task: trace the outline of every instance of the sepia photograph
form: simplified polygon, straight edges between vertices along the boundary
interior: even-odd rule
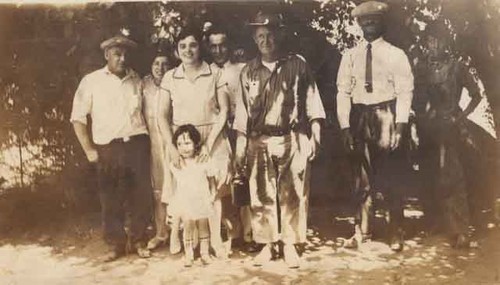
[[[421,284],[500,284],[500,0],[171,0],[155,1],[55,0],[0,0],[0,285],[66,284],[145,285],[189,284],[200,285],[351,284],[395,285]]]

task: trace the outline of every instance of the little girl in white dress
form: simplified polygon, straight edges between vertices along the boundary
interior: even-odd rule
[[[185,266],[188,267],[192,266],[194,260],[193,243],[193,232],[197,227],[199,235],[201,262],[207,265],[210,261],[209,251],[210,241],[208,218],[214,214],[213,204],[216,188],[213,170],[208,163],[199,162],[198,155],[201,143],[201,138],[200,134],[193,125],[182,125],[176,131],[173,136],[173,140],[181,159],[178,165],[171,164],[170,169],[176,181],[176,185],[170,205],[170,210],[174,216],[180,217],[184,226],[183,240],[185,253]]]

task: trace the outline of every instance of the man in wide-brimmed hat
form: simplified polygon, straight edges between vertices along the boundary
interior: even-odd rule
[[[142,257],[149,257],[150,253],[145,247],[145,231],[151,216],[152,196],[152,190],[150,178],[149,153],[150,148],[147,127],[142,112],[142,103],[143,99],[141,79],[138,74],[128,67],[128,60],[129,50],[138,46],[135,42],[122,35],[118,35],[102,42],[100,46],[103,51],[107,63],[104,67],[85,76],[80,83],[74,97],[71,119],[76,134],[89,162],[97,165],[99,192],[101,204],[104,234],[104,238],[109,245],[109,249],[104,253],[102,261],[113,261],[126,253],[127,239],[132,242],[133,249]],[[128,211],[131,215],[131,220],[128,239],[124,228],[125,215]],[[87,122],[88,114],[92,120],[92,136],[88,133]]]
[[[363,31],[364,40],[344,54],[340,66],[337,81],[338,90],[337,99],[337,113],[346,149],[350,152],[354,169],[355,183],[359,209],[355,236],[345,245],[356,248],[359,243],[369,239],[371,235],[370,222],[372,215],[372,197],[375,192],[381,193],[388,202],[390,215],[389,232],[391,248],[395,251],[403,250],[403,240],[401,226],[403,211],[401,203],[401,190],[393,184],[396,167],[390,165],[395,161],[393,157],[400,144],[401,138],[409,117],[413,94],[413,77],[409,61],[403,50],[392,45],[384,40],[384,16],[388,8],[386,3],[375,1],[369,1],[361,4],[352,11],[352,16],[356,18]]]
[[[249,177],[250,195],[250,205],[252,216],[252,232],[254,241],[264,246],[254,260],[254,264],[258,266],[272,259],[272,251],[278,240],[283,243],[284,259],[290,268],[299,268],[300,261],[295,245],[306,241],[306,234],[310,170],[310,163],[318,153],[320,141],[320,121],[326,117],[318,90],[309,66],[303,58],[297,55],[283,52],[281,40],[282,19],[280,15],[259,12],[249,24],[253,29],[253,37],[260,54],[243,68],[241,78],[243,96],[237,104],[234,124],[234,128],[238,133],[236,153],[237,166],[246,168]]]

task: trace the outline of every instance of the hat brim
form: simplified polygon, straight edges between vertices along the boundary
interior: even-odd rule
[[[283,24],[271,23],[267,23],[266,22],[262,23],[247,23],[246,25],[250,27],[273,27],[282,28],[287,27]]]
[[[137,43],[129,39],[120,38],[122,39],[120,39],[112,38],[105,41],[100,44],[100,48],[103,50],[113,47],[120,46],[125,47],[130,49],[134,49],[137,48]]]

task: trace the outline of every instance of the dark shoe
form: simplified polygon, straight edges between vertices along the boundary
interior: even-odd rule
[[[247,253],[255,253],[259,251],[259,245],[253,241],[251,242],[245,242],[242,246],[242,250]]]
[[[114,246],[106,251],[100,258],[100,261],[105,263],[114,261],[118,259],[126,254],[125,246]]]
[[[149,249],[143,244],[145,243],[139,242],[134,245],[134,247],[136,252],[140,258],[149,258],[151,257],[151,253]]]

